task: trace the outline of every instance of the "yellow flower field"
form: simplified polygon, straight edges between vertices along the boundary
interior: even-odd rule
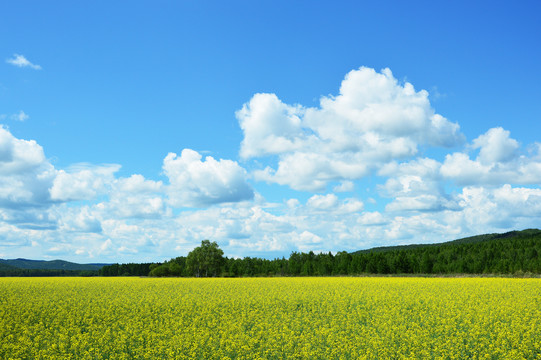
[[[356,278],[343,278],[158,279],[152,278],[0,278],[0,359],[536,359],[541,358],[541,279],[448,278]]]

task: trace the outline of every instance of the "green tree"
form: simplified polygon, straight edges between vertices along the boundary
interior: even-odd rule
[[[297,252],[293,251],[291,254],[288,261],[288,270],[290,275],[298,275],[300,274],[302,265],[301,260],[301,255]]]
[[[208,240],[203,240],[200,246],[192,250],[188,255],[186,259],[186,265],[190,273],[197,277],[207,277],[218,276],[221,271],[221,267],[224,262],[223,253],[216,242],[211,242]]]
[[[421,270],[420,268],[421,273],[427,274],[431,274],[433,271],[434,262],[429,253],[428,250],[425,250],[422,255],[421,264]]]

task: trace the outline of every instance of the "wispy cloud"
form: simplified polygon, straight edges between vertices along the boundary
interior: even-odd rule
[[[22,122],[28,119],[29,119],[29,115],[24,112],[22,110],[15,114],[12,114],[10,117],[11,120],[21,121]]]
[[[36,70],[40,70],[43,68],[39,65],[35,64],[32,63],[22,55],[18,54],[14,54],[12,58],[7,59],[6,62],[15,66],[20,67],[29,67]]]

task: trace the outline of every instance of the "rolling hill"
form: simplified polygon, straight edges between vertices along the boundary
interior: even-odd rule
[[[378,247],[352,252],[352,254],[365,253],[372,253],[405,250],[410,250],[422,248],[448,246],[468,244],[474,244],[492,240],[503,239],[516,238],[533,237],[541,235],[541,230],[537,229],[527,229],[520,231],[512,231],[504,233],[497,233],[485,234],[462,238],[450,241],[440,243],[422,244],[416,244],[402,245]]]
[[[48,261],[42,260],[32,260],[19,258],[17,259],[8,259],[10,260],[0,259],[0,270],[26,269],[39,270],[68,270],[73,271],[98,270],[102,267],[109,264],[81,264],[60,260],[52,260]]]

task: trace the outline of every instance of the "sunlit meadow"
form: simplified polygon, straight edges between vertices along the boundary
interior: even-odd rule
[[[149,278],[0,278],[0,359],[6,359],[534,359],[541,358],[541,279],[451,278],[349,278],[332,278],[159,279]]]

